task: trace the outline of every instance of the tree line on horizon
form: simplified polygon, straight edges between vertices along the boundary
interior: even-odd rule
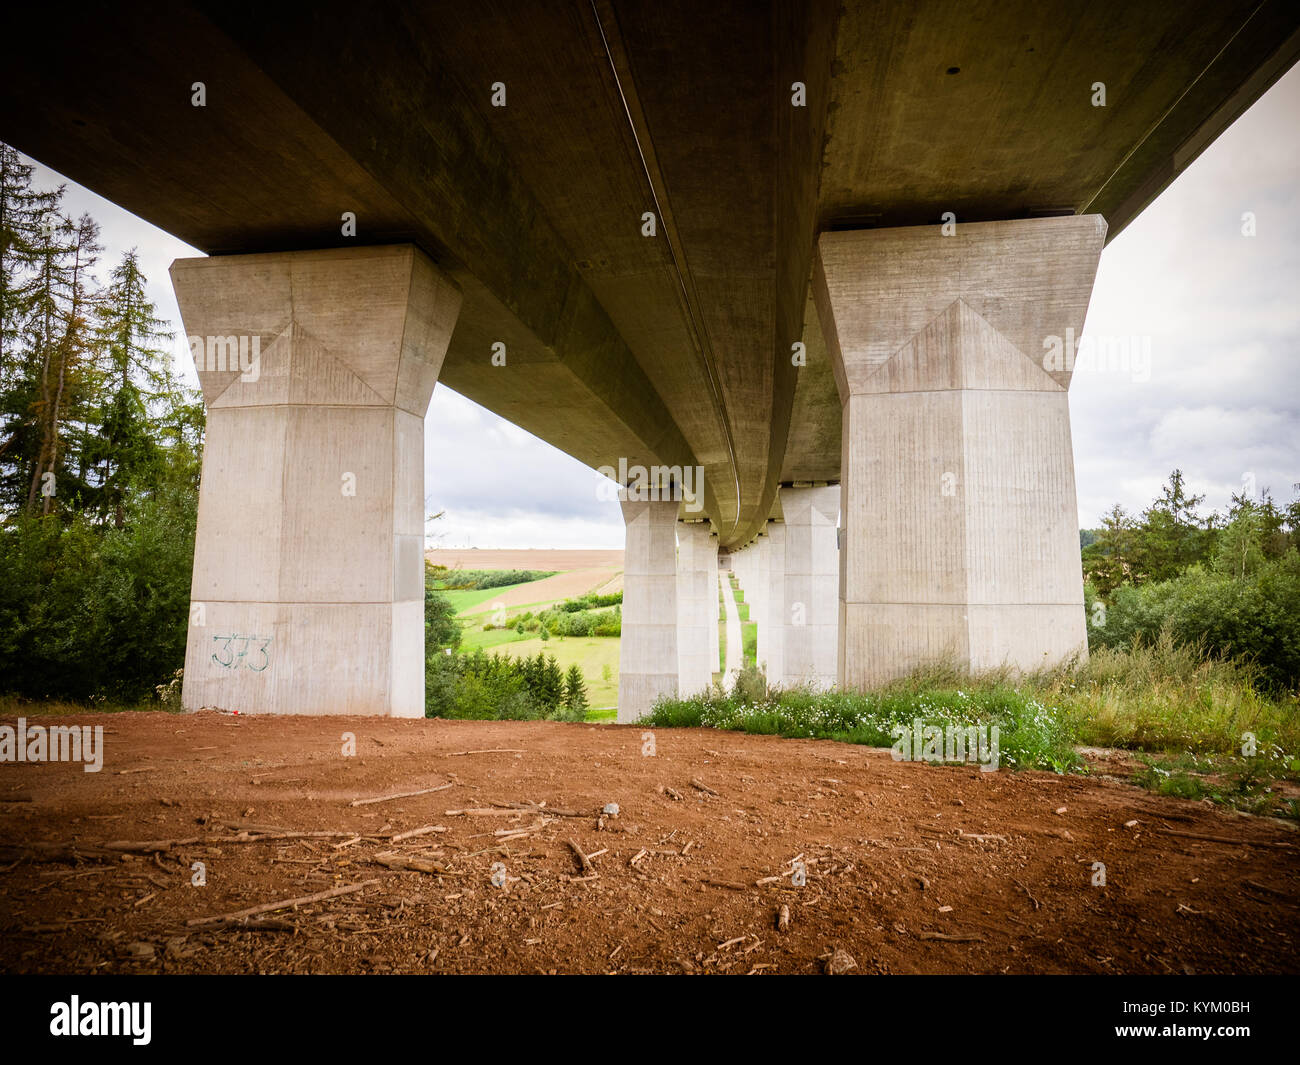
[[[1085,580],[1085,603],[1090,647],[1131,647],[1138,642],[1152,644],[1165,632],[1178,643],[1199,645],[1208,654],[1252,661],[1261,687],[1294,691],[1300,684],[1300,496],[1280,506],[1265,487],[1256,498],[1245,490],[1232,496],[1226,514],[1200,511],[1206,496],[1189,493],[1182,471],[1175,468],[1157,500],[1136,516],[1117,504],[1106,513],[1101,528],[1081,531],[1081,558]]]
[[[1300,495],[1284,506],[1275,503],[1270,488],[1264,487],[1256,500],[1245,490],[1231,496],[1226,514],[1200,512],[1206,496],[1189,494],[1182,471],[1176,468],[1151,505],[1135,516],[1117,503],[1103,516],[1101,527],[1080,530],[1081,554],[1086,578],[1091,581],[1098,595],[1105,597],[1126,582],[1136,586],[1181,577],[1193,564],[1242,577],[1250,575],[1262,561],[1279,559],[1300,548]],[[1300,493],[1300,482],[1292,488]]]

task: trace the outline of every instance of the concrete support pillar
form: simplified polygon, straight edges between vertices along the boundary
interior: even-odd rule
[[[1081,331],[1106,228],[1101,216],[1075,216],[960,225],[947,237],[940,226],[824,233],[819,239],[814,292],[843,404],[842,514],[844,529],[839,668],[840,686],[859,689],[887,681],[926,661],[946,660],[975,671],[1007,665],[1023,671],[1053,665],[1086,650],[1077,516],[1067,392],[1074,351],[1062,351]]]
[[[719,542],[716,534],[711,533],[706,558],[709,569],[708,583],[709,589],[709,611],[710,615],[709,636],[709,659],[710,681],[713,674],[722,671],[719,629],[721,621],[719,598]]]
[[[784,671],[785,683],[807,685],[818,690],[827,690],[837,683],[839,594],[839,559],[837,529],[841,490],[838,485],[819,487],[782,487],[780,499],[785,520],[785,594]]]
[[[676,694],[678,683],[678,634],[676,541],[678,502],[670,500],[621,500],[625,528],[624,584],[617,721],[634,722],[648,713],[659,696]]]
[[[461,292],[412,245],[177,260],[170,272],[196,363],[207,412],[183,695],[186,709],[214,706],[245,713],[424,715],[423,537],[423,420],[459,309]]]
[[[678,522],[677,527],[677,554],[676,567],[678,691],[683,697],[701,693],[710,687],[716,664],[717,618],[716,567],[716,545],[707,522]],[[714,659],[710,661],[710,649],[714,648]]]
[[[746,601],[752,600],[750,611],[750,620],[756,622],[756,664],[763,669],[768,654],[769,632],[767,613],[769,597],[767,591],[770,554],[770,543],[767,533],[767,524],[755,543],[754,571],[752,578],[752,593],[747,590]]]
[[[759,632],[767,631],[759,664],[764,668],[769,685],[782,686],[785,682],[785,664],[784,651],[786,627],[789,621],[789,614],[786,608],[786,577],[785,573],[787,534],[784,522],[768,521],[765,539],[767,543],[763,606],[765,626],[760,626]]]

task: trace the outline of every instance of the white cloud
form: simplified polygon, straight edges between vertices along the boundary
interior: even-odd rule
[[[1290,499],[1300,475],[1300,390],[1295,387],[1295,362],[1300,352],[1300,141],[1294,134],[1300,105],[1300,68],[1288,73],[1159,197],[1103,253],[1084,334],[1151,336],[1151,379],[1143,383],[1117,373],[1077,373],[1070,390],[1081,524],[1092,527],[1115,501],[1136,513],[1149,505],[1172,468],[1182,468],[1192,491],[1207,494],[1206,507],[1224,509],[1231,493],[1240,491],[1242,472],[1255,472],[1258,488],[1271,487],[1276,498]],[[1242,214],[1255,212],[1256,236],[1242,235]]]

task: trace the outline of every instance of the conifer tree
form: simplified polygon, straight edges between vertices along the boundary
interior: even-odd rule
[[[37,191],[31,185],[34,166],[24,162],[20,154],[10,146],[0,143],[0,389],[7,385],[21,327],[30,311],[34,285],[33,272],[41,257],[43,221],[57,210],[63,188],[52,191]]]
[[[98,406],[99,432],[85,441],[85,455],[96,477],[95,506],[101,521],[111,516],[114,525],[120,528],[124,524],[128,492],[141,480],[156,480],[162,459],[155,422],[169,414],[177,399],[177,387],[170,373],[170,357],[161,344],[172,335],[146,295],[144,275],[140,271],[137,253],[134,249],[126,253],[111,274],[110,282],[97,309],[97,339],[100,391]]]
[[[564,698],[564,706],[577,718],[590,705],[582,671],[577,663],[570,666],[566,676]]]

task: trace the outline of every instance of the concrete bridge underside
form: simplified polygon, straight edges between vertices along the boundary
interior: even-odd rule
[[[1277,0],[1197,0],[1181,5],[1001,2],[664,4],[661,0],[459,4],[331,3],[302,8],[214,0],[170,5],[74,6],[64,14],[57,69],[24,52],[0,68],[0,138],[211,255],[172,269],[188,334],[259,337],[266,373],[255,383],[205,365],[200,374],[210,415],[193,593],[223,630],[252,638],[254,669],[230,670],[205,632],[191,632],[185,701],[255,711],[421,713],[422,680],[416,618],[422,418],[437,380],[592,466],[704,467],[701,511],[629,499],[622,717],[636,717],[658,693],[697,688],[710,551],[727,548],[763,619],[761,655],[773,680],[864,686],[936,654],[970,665],[1040,666],[1079,651],[1083,636],[1066,368],[1042,364],[1044,338],[1080,330],[1101,248],[1297,59],[1300,10]],[[37,11],[20,8],[7,19],[15,39],[40,39]],[[675,531],[679,518],[705,518],[711,536]]]

